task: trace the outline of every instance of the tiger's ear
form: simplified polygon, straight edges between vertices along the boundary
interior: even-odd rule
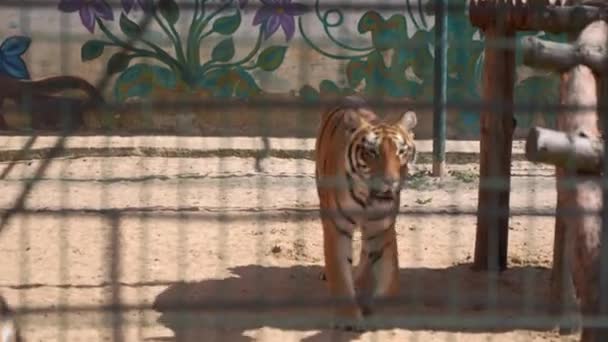
[[[345,113],[343,117],[343,121],[346,128],[349,133],[353,133],[354,132],[358,129],[367,124],[367,122],[358,111],[350,109],[345,111]]]
[[[398,123],[405,131],[410,131],[417,126],[417,117],[414,111],[408,111],[403,114],[402,115]]]

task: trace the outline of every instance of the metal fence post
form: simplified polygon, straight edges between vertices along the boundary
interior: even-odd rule
[[[445,172],[445,151],[446,129],[446,113],[447,91],[447,10],[448,0],[435,0],[435,43],[434,74],[434,98],[433,137],[433,176],[438,177],[444,176]]]

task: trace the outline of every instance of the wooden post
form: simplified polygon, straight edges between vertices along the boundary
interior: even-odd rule
[[[488,39],[508,36],[509,30],[500,31],[495,29],[497,22],[511,30],[542,30],[547,32],[575,34],[582,29],[574,50],[570,46],[547,44],[553,51],[541,51],[536,57],[546,59],[549,63],[536,63],[545,67],[563,66],[575,60],[575,64],[562,69],[562,81],[560,87],[560,102],[568,106],[587,106],[586,110],[579,110],[558,114],[558,129],[573,135],[582,133],[594,140],[600,138],[596,108],[588,108],[597,104],[598,98],[608,99],[608,76],[603,58],[599,58],[608,48],[608,24],[604,21],[608,9],[604,2],[592,0],[588,1],[575,0],[566,6],[550,4],[541,0],[537,3],[508,0],[479,1],[473,0],[469,7],[469,18],[474,25],[486,31],[486,58],[484,84],[484,100],[492,99],[492,94],[504,102],[509,90],[504,88],[512,85],[512,78],[506,82],[508,59],[489,53]],[[578,173],[574,170],[557,167],[556,172],[558,194],[551,295],[555,304],[562,304],[569,294],[564,286],[570,287],[571,271],[583,314],[596,318],[598,313],[608,315],[608,234],[608,211],[603,209],[603,199],[608,200],[608,190],[602,191],[601,180],[608,176],[598,177],[597,173],[587,174]],[[500,216],[492,220],[482,214],[487,207],[498,206],[499,214],[504,214],[504,198],[508,210],[508,194],[487,193],[482,190],[483,180],[489,173],[486,169],[489,164],[493,173],[509,171],[497,156],[502,151],[510,157],[510,150],[505,151],[503,143],[511,138],[506,111],[501,112],[498,118],[488,118],[487,109],[482,115],[481,181],[480,190],[475,265],[479,268],[490,268],[501,265],[502,261],[506,261],[506,240],[503,246],[501,239],[506,237],[506,233],[501,235],[507,217]],[[581,341],[590,342],[608,341],[608,328],[603,321],[601,326],[584,326]],[[602,122],[608,130],[608,109],[602,108]],[[497,127],[505,129],[499,137],[487,137],[497,131]],[[496,87],[486,79],[488,73],[493,74]],[[500,146],[488,146],[487,141],[498,142]],[[576,50],[582,47],[591,47],[591,50]],[[495,152],[494,157],[488,155],[488,150]],[[601,90],[597,90],[597,82],[602,84]],[[563,55],[553,54],[561,49]],[[603,244],[605,248],[600,249],[600,237]],[[599,74],[603,78],[600,82],[596,78]],[[608,157],[604,157],[604,164],[608,163]],[[491,249],[498,246],[498,253]],[[608,153],[608,148],[604,148],[604,153]],[[602,224],[607,228],[602,231]]]
[[[598,258],[599,234],[602,225],[597,214],[580,214],[584,212],[601,210],[602,203],[602,192],[599,175],[606,161],[603,157],[606,149],[596,146],[600,136],[596,106],[599,99],[606,99],[606,85],[598,87],[598,83],[605,84],[608,40],[608,27],[604,21],[595,21],[583,29],[577,40],[571,43],[560,43],[548,42],[535,38],[526,38],[522,43],[525,64],[561,72],[560,103],[570,108],[579,106],[587,108],[558,113],[558,128],[573,139],[582,134],[597,142],[594,146],[579,145],[576,151],[578,155],[570,158],[571,166],[556,162],[557,196],[553,265],[551,281],[551,301],[556,304],[555,313],[564,314],[576,309],[573,304],[572,277],[579,296],[583,313],[590,315],[599,314],[598,302],[603,292],[598,290],[601,271]],[[608,340],[608,336],[599,337],[607,330],[590,327],[584,327],[583,332],[583,341],[601,341]],[[608,280],[606,276],[603,284],[608,286]],[[606,113],[601,115],[603,121],[607,118]],[[570,331],[562,327],[562,331]],[[597,79],[598,74],[603,80]],[[602,158],[597,158],[600,153]]]
[[[570,273],[572,273],[574,282],[580,301],[582,314],[589,315],[598,314],[599,259],[598,254],[601,220],[597,212],[601,211],[602,193],[597,173],[593,174],[577,173],[574,169],[556,168],[557,184],[556,232],[554,250],[554,263],[552,277],[552,295],[557,303],[563,304],[568,295],[567,289],[570,285]],[[570,134],[584,134],[593,139],[600,139],[596,106],[598,97],[598,82],[593,71],[589,66],[577,65],[562,75],[560,91],[560,103],[571,108],[578,106],[587,108],[558,113],[557,121],[558,129]],[[606,46],[608,42],[608,25],[601,20],[587,26],[580,34],[577,40],[577,44]],[[583,327],[582,341],[603,341],[597,338],[598,329]],[[562,305],[564,310],[569,309]]]
[[[474,265],[476,269],[506,269],[508,229],[508,222],[511,148],[514,125],[512,113],[514,64],[514,51],[499,50],[490,45],[504,45],[505,40],[513,37],[516,30],[540,30],[557,33],[578,31],[592,22],[605,17],[606,7],[592,2],[571,5],[551,4],[547,1],[540,0],[535,2],[514,0],[472,0],[469,6],[469,18],[472,24],[485,32],[486,43],[484,70],[483,99],[503,108],[486,108],[482,113],[481,128],[480,182],[477,232]],[[501,189],[494,187],[501,180]],[[591,50],[590,59],[595,58]]]
[[[512,137],[514,129],[513,106],[513,99],[515,68],[515,53],[514,49],[499,48],[494,41],[502,42],[506,40],[515,38],[514,31],[504,27],[504,21],[496,20],[498,25],[487,27],[485,31],[485,50],[482,85],[483,93],[482,97],[486,107],[481,112],[480,171],[480,178],[478,204],[476,241],[473,267],[478,270],[486,270],[497,271],[506,269],[507,261],[508,231]]]
[[[604,140],[603,172],[601,180],[602,187],[602,209],[601,220],[602,222],[600,236],[600,249],[598,265],[598,279],[596,284],[591,284],[597,286],[598,300],[599,304],[598,313],[601,317],[608,317],[608,210],[606,210],[605,203],[608,203],[608,142]],[[608,72],[603,72],[600,79],[598,96],[600,100],[601,110],[599,111],[601,118],[601,127],[604,132],[608,127]],[[605,321],[602,327],[593,331],[597,341],[604,341],[608,340],[608,328]],[[605,33],[606,35],[606,47],[608,47],[608,28]],[[593,268],[587,271],[593,273]],[[593,293],[590,298],[593,300]],[[593,250],[588,252],[594,252]]]

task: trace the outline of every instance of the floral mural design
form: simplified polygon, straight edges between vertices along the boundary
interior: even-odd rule
[[[313,6],[307,6],[294,0],[193,0],[193,12],[188,8],[188,18],[182,13],[184,9],[174,0],[121,0],[121,14],[114,14],[106,0],[60,0],[58,8],[62,12],[79,14],[83,27],[92,34],[98,26],[104,39],[91,39],[82,46],[81,57],[84,62],[95,60],[106,53],[111,54],[107,64],[107,73],[118,75],[114,88],[114,95],[119,102],[131,97],[153,97],[164,91],[192,92],[206,96],[246,98],[265,94],[254,76],[257,71],[274,72],[282,65],[290,43],[297,34],[311,50],[330,59],[344,61],[344,82],[326,78],[318,84],[304,85],[297,94],[310,101],[316,101],[324,95],[345,95],[358,92],[374,96],[400,98],[405,97],[430,102],[433,98],[433,80],[434,28],[427,21],[421,0],[406,0],[406,6],[402,13],[383,14],[372,9],[365,12],[356,20],[356,33],[368,43],[359,45],[337,38],[336,32],[348,25],[341,8],[320,7],[320,0],[316,0]],[[448,101],[476,102],[480,99],[481,72],[483,60],[483,37],[481,32],[470,24],[466,8],[467,0],[454,0],[450,3],[455,6],[462,5],[463,11],[450,11],[448,19]],[[532,93],[548,102],[556,101],[556,77],[549,75],[527,78],[516,85],[517,102],[529,100],[526,96]],[[136,11],[143,11],[149,14],[173,47],[169,51],[141,35],[142,29],[130,16]],[[237,59],[234,34],[242,26],[255,30],[257,37],[256,42],[249,52]],[[455,121],[461,131],[474,135],[478,134],[479,112],[461,109]],[[335,53],[314,41],[304,20],[312,20],[326,35],[322,37],[341,52]],[[107,23],[116,20],[123,37],[136,40],[136,45],[131,45],[108,27]],[[243,21],[244,9],[252,3],[257,7],[252,20]],[[182,37],[176,28],[178,21],[189,20],[188,34]],[[271,45],[270,38],[280,33],[284,36],[285,44]],[[141,57],[156,60],[159,64],[133,62]],[[523,117],[517,121],[525,126],[533,123],[531,119]],[[205,61],[201,56],[201,48],[211,52]],[[565,37],[544,35],[547,39],[561,40]],[[210,38],[219,38],[213,47],[209,45]],[[111,50],[122,47],[126,52]]]
[[[255,70],[272,71],[278,68],[282,63],[287,49],[286,45],[275,45],[262,48],[262,43],[282,27],[288,42],[295,32],[295,17],[307,12],[305,7],[290,0],[264,0],[256,15],[253,26],[258,26],[258,42],[244,58],[235,59],[235,44],[232,36],[242,23],[241,12],[248,1],[222,0],[219,6],[208,11],[204,8],[205,0],[195,0],[193,17],[186,37],[181,37],[176,28],[181,16],[180,7],[175,0],[122,0],[123,11],[119,18],[119,27],[125,37],[135,39],[135,46],[129,44],[109,29],[105,22],[113,21],[114,17],[105,0],[61,0],[58,9],[68,13],[79,12],[83,26],[93,34],[96,23],[105,37],[104,41],[93,39],[83,45],[81,55],[83,61],[91,61],[101,56],[107,48],[124,48],[128,52],[114,52],[107,63],[107,73],[120,74],[114,87],[116,99],[121,100],[134,96],[145,98],[154,95],[158,90],[179,88],[185,91],[199,92],[219,97],[250,97],[262,92],[251,73]],[[173,45],[172,54],[141,35],[142,29],[129,15],[137,7],[149,13]],[[202,62],[200,53],[202,45],[210,35],[225,37],[211,49],[211,59]],[[131,65],[131,61],[139,57],[153,58],[164,66],[141,63]]]
[[[61,11],[69,13],[75,12],[79,12],[82,23],[89,32],[93,33],[95,28],[95,22],[97,18],[105,20],[113,20],[114,18],[112,8],[103,0],[61,0],[58,6]]]
[[[306,8],[303,4],[294,3],[290,0],[262,0],[263,6],[257,12],[253,21],[253,25],[263,25],[263,33],[264,39],[267,39],[278,30],[281,26],[288,41],[293,38],[295,31],[295,17],[303,14],[306,12]]]
[[[0,47],[0,74],[11,77],[11,78],[29,80],[30,76],[28,69],[25,62],[21,56],[28,50],[32,40],[28,37],[22,36],[12,36],[3,41]]]
[[[121,0],[122,6],[124,10],[125,13],[129,14],[132,10],[137,8],[138,7],[144,10],[145,11],[149,11],[151,7],[147,4],[150,3],[146,0]]]

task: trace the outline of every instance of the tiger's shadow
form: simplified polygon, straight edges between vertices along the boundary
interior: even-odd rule
[[[330,310],[326,307],[300,306],[328,299],[326,285],[320,278],[322,267],[316,266],[269,267],[250,265],[229,269],[234,276],[226,279],[215,279],[192,283],[175,283],[157,296],[154,305],[155,310],[161,313],[159,322],[174,332],[174,338],[170,341],[198,341],[207,340],[230,341],[252,341],[248,331],[265,327],[299,332],[299,339],[306,341],[350,341],[361,334],[328,329],[318,326],[319,321],[329,321]],[[417,268],[402,268],[400,274],[402,303],[388,308],[378,308],[377,312],[390,317],[426,317],[431,319],[423,323],[415,321],[397,322],[388,328],[404,328],[410,330],[427,330],[461,332],[501,332],[519,329],[550,330],[546,327],[519,326],[511,323],[508,328],[484,327],[460,327],[441,315],[450,314],[454,317],[489,317],[488,314],[494,312],[500,326],[509,319],[523,313],[549,314],[547,307],[550,269],[537,267],[513,267],[503,273],[493,282],[487,273],[471,271],[470,265],[464,264],[441,269]],[[488,290],[494,288],[500,311],[489,311]],[[184,311],[173,310],[184,307],[193,309]],[[315,319],[307,323],[306,317]],[[451,298],[460,298],[455,303]]]

